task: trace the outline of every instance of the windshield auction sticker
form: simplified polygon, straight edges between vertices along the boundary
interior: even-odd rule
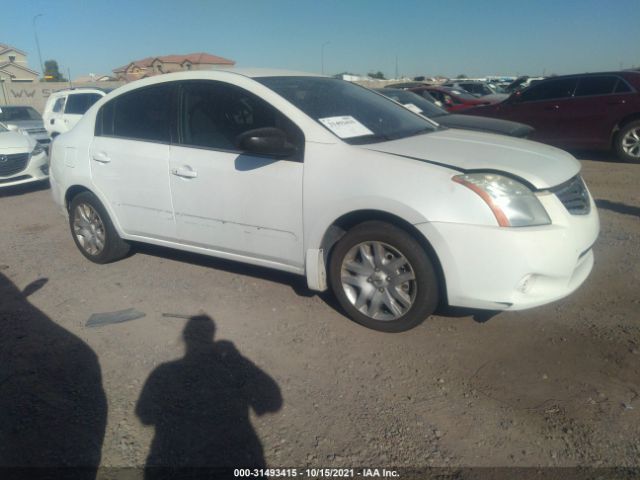
[[[404,107],[410,110],[415,113],[420,114],[424,113],[423,112],[419,107],[412,103],[407,103],[403,105],[405,106]]]
[[[351,116],[336,116],[332,117],[320,118],[319,121],[328,128],[336,135],[341,138],[350,138],[368,135],[372,135],[374,133]]]

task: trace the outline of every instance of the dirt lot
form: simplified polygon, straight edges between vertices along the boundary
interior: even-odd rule
[[[598,204],[603,229],[595,247],[596,265],[586,284],[570,298],[535,310],[487,315],[459,311],[433,317],[415,330],[400,334],[380,334],[355,325],[338,312],[329,297],[306,290],[303,278],[163,249],[144,247],[123,261],[104,266],[93,265],[78,252],[46,189],[23,188],[0,192],[0,335],[0,457],[5,463],[65,458],[90,465],[101,453],[103,466],[142,466],[148,460],[173,463],[182,457],[195,466],[210,461],[265,461],[270,466],[562,466],[640,466],[640,165],[625,165],[602,157],[584,161],[584,176]],[[147,316],[128,322],[91,328],[84,325],[93,313],[121,310],[135,307]],[[162,314],[201,315],[195,320],[167,317]],[[251,458],[233,457],[242,444]],[[215,323],[215,343],[209,341]]]

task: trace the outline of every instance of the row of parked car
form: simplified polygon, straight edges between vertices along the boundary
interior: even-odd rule
[[[108,90],[90,89],[71,89],[54,92],[48,99],[42,117],[32,106],[9,105],[0,107],[0,188],[47,180],[49,171],[48,152],[51,141],[61,134],[71,130],[89,108],[99,99],[108,93]]]
[[[463,82],[438,85],[410,84],[390,85],[387,96],[398,97],[398,87],[415,94],[415,98],[404,96],[401,102],[414,105],[417,95],[438,107],[442,107],[449,112],[517,122],[533,127],[526,135],[530,139],[567,149],[580,150],[613,150],[621,161],[640,163],[640,71],[621,71],[561,76],[531,82],[529,87],[515,90],[511,95],[487,93],[488,87],[478,82]],[[495,124],[486,124],[488,130],[498,133],[523,132],[515,127],[506,131],[496,130]],[[471,122],[467,125],[475,129],[482,129],[482,119],[476,123]],[[465,128],[458,124],[457,128]]]

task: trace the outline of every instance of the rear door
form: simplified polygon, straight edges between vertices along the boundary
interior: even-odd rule
[[[568,146],[584,148],[590,148],[605,147],[609,145],[611,132],[616,124],[625,115],[629,95],[632,91],[628,84],[620,77],[613,75],[594,75],[580,78],[573,98],[569,101],[561,115],[564,125],[562,142]]]
[[[178,144],[172,147],[170,160],[171,186],[178,236],[182,243],[218,251],[233,256],[256,258],[298,268],[303,267],[302,194],[304,137],[300,129],[272,106],[247,90],[224,82],[212,81],[182,82],[180,89]],[[284,130],[290,142],[296,144],[301,155],[290,158],[260,156],[240,151],[236,145],[237,136],[251,129],[273,127]]]
[[[175,224],[171,199],[168,162],[175,116],[174,83],[163,83],[138,89],[116,97],[103,105],[97,115],[95,136],[90,149],[92,179],[95,187],[106,201],[126,234],[171,241],[175,239]]]

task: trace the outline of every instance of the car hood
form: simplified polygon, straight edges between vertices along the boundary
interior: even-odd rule
[[[446,127],[473,130],[507,135],[520,138],[529,136],[534,130],[532,127],[518,122],[479,116],[471,116],[463,114],[450,114],[434,117],[432,118],[437,118],[436,122]]]
[[[7,131],[9,132],[0,132],[0,153],[9,154],[29,152],[33,149],[35,142],[27,136],[17,132]]]
[[[453,129],[446,129],[393,141],[364,145],[361,148],[390,154],[441,165],[465,172],[484,170],[506,172],[521,178],[538,189],[545,189],[561,184],[577,174],[581,167],[580,163],[571,155],[559,149],[531,141],[493,134]]]
[[[18,127],[26,130],[37,129],[43,129],[44,125],[42,120],[11,120],[13,121],[3,122],[7,125],[14,125]]]

